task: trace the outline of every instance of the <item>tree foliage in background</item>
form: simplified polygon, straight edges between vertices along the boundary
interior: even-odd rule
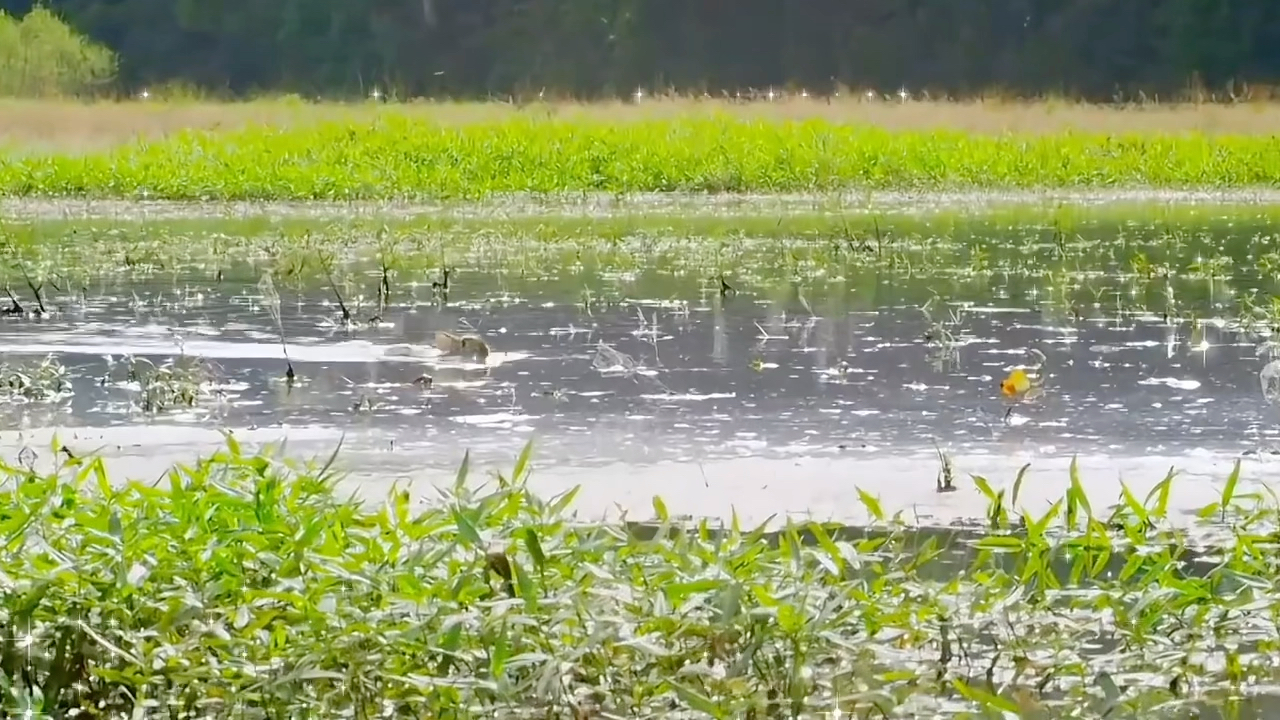
[[[1232,80],[1264,83],[1280,79],[1280,3],[1270,0],[804,0],[313,0],[45,0],[79,30],[120,53],[124,88],[175,80],[218,92],[288,91],[309,95],[366,94],[375,86],[404,95],[484,96],[538,91],[582,97],[625,94],[638,87],[717,92],[791,85],[825,93],[838,85],[891,92],[899,87],[960,96],[997,88],[1020,94],[1060,93],[1100,99],[1141,91],[1168,94],[1184,90],[1193,75],[1215,89]],[[0,8],[19,15],[30,9],[33,0],[0,0]]]
[[[91,93],[115,77],[117,60],[114,53],[101,45],[91,42],[75,32],[47,9],[37,8],[26,14],[20,21],[0,10],[0,97],[56,97]]]

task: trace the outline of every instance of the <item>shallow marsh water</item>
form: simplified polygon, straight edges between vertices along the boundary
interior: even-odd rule
[[[1280,262],[1280,241],[1268,234],[1270,206],[1228,211],[1206,206],[1185,223],[1116,220],[1104,210],[1078,211],[1064,227],[1062,210],[937,218],[890,212],[853,219],[819,211],[779,217],[726,213],[683,223],[666,213],[443,222],[432,218],[291,219],[287,227],[255,217],[128,220],[43,215],[15,227],[14,254],[44,281],[54,316],[0,321],[0,344],[9,363],[33,363],[51,352],[68,368],[75,395],[57,402],[0,405],[8,451],[53,428],[82,448],[118,453],[131,475],[151,476],[173,458],[217,440],[216,427],[264,440],[288,438],[292,450],[323,455],[341,439],[354,484],[378,497],[392,481],[448,478],[466,449],[486,469],[504,469],[531,435],[538,449],[534,481],[551,493],[582,483],[582,512],[649,515],[651,495],[660,491],[674,513],[724,517],[732,507],[747,521],[787,512],[855,522],[865,519],[856,486],[930,523],[980,515],[985,501],[967,485],[966,472],[1006,485],[1027,461],[1035,479],[1023,490],[1029,508],[1062,495],[1072,454],[1081,454],[1082,480],[1101,497],[1114,497],[1120,478],[1136,489],[1156,484],[1172,465],[1182,470],[1174,505],[1186,510],[1211,502],[1236,457],[1247,453],[1246,484],[1269,474],[1280,414],[1259,391],[1260,334],[1240,329],[1240,300],[1276,290],[1265,264]],[[208,359],[216,384],[197,407],[142,413],[120,366],[128,354],[161,363],[180,354]],[[344,248],[332,265],[340,291],[358,319],[375,314],[380,258],[391,258],[391,299],[379,322],[346,329],[312,249],[292,249],[307,235]],[[469,326],[486,336],[495,352],[484,367],[440,357],[388,358],[386,348],[405,343],[429,346],[434,332]],[[289,356],[301,380],[292,390],[283,384],[284,353],[258,284],[265,267],[281,275],[290,251],[305,269],[277,282]],[[1046,393],[1035,402],[1009,403],[998,390],[1009,368],[1031,362],[1030,347],[1045,355]],[[952,458],[963,492],[935,493],[939,449]],[[605,367],[601,342],[636,362],[634,372]],[[454,268],[448,301],[432,297],[442,262]],[[7,282],[21,303],[32,304],[25,277],[11,270]]]
[[[984,215],[1012,213],[1024,218],[1049,216],[1056,210],[1083,211],[1091,215],[1127,216],[1131,220],[1167,214],[1196,213],[1222,217],[1280,213],[1280,193],[1273,188],[1194,190],[1151,190],[1147,189],[976,191],[937,192],[869,191],[785,194],[634,193],[620,196],[606,193],[579,193],[555,196],[524,194],[496,196],[482,203],[401,201],[301,202],[240,201],[197,204],[178,201],[0,197],[0,216],[22,220],[147,221],[261,219],[360,217],[379,219],[411,219],[417,221],[445,216],[489,219],[568,217],[616,218],[624,215],[726,218],[775,217],[814,213],[916,217],[940,214]]]

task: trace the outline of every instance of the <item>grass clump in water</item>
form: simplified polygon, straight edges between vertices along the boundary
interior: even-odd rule
[[[55,403],[73,395],[72,385],[65,366],[53,355],[49,355],[38,362],[15,363],[7,362],[0,363],[0,402],[20,402]]]
[[[464,461],[453,485],[419,508],[398,488],[378,507],[340,497],[333,463],[296,463],[275,452],[247,454],[230,434],[222,450],[189,466],[174,467],[159,483],[112,483],[101,459],[72,456],[51,473],[4,465],[0,525],[6,544],[0,558],[1,702],[14,713],[96,708],[97,717],[491,717],[666,717],[691,711],[710,717],[793,718],[838,708],[849,717],[991,716],[1052,717],[1168,717],[1206,706],[1242,707],[1245,682],[1271,682],[1276,635],[1269,621],[1279,571],[1271,535],[1280,502],[1237,493],[1238,469],[1201,521],[1221,530],[1209,546],[1165,518],[1171,475],[1142,502],[1126,490],[1120,505],[1106,513],[1093,511],[1075,476],[1067,496],[1039,517],[1015,512],[1019,479],[1011,497],[982,479],[976,485],[991,500],[984,532],[924,531],[884,515],[874,497],[861,494],[876,526],[850,534],[811,522],[780,530],[679,526],[656,497],[654,525],[582,524],[567,514],[575,493],[543,499],[527,485],[528,446],[510,476],[477,488]]]
[[[1280,179],[1280,139],[1270,136],[1135,134],[1120,136],[1082,133],[981,135],[947,130],[904,132],[821,120],[777,121],[738,119],[727,115],[624,122],[520,118],[452,126],[387,114],[370,124],[329,123],[290,129],[259,127],[229,133],[185,132],[157,142],[142,142],[83,156],[37,155],[0,160],[0,193],[12,196],[77,196],[192,200],[337,200],[415,198],[473,198],[512,193],[550,194],[595,191],[619,194],[674,191],[756,193],[807,192],[849,189],[926,190],[1075,188],[1222,188],[1273,185]]]

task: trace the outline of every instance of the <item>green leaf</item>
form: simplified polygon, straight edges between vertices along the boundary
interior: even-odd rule
[[[224,442],[230,455],[234,459],[238,459],[242,457],[242,449],[232,430],[227,429],[222,432],[224,438]]]
[[[1144,504],[1150,504],[1152,497],[1156,496],[1155,506],[1151,509],[1150,513],[1154,518],[1162,519],[1166,517],[1170,495],[1171,483],[1175,476],[1175,470],[1172,466],[1169,471],[1161,482],[1158,483],[1148,494],[1145,500]]]
[[[673,681],[668,682],[678,697],[684,703],[692,710],[709,715],[718,720],[729,717],[724,709],[707,697],[690,688]]]
[[[114,496],[114,492],[108,477],[105,466],[101,457],[96,457],[90,464],[91,471],[94,476],[100,492],[105,499],[109,500]]]
[[[144,665],[144,661],[136,656],[112,643],[88,625],[80,621],[78,624],[80,628],[109,653],[114,655],[128,663],[136,666],[140,666]]]
[[[673,604],[679,604],[690,595],[718,590],[725,582],[717,579],[704,579],[695,581],[678,583],[667,583],[662,586],[663,591]]]
[[[552,518],[558,517],[568,506],[574,499],[580,490],[581,486],[577,486],[567,491],[555,500],[549,507],[549,513]]]
[[[737,583],[729,583],[722,588],[716,597],[716,606],[718,613],[716,623],[722,626],[728,625],[735,621],[741,613],[742,586]]]
[[[1148,514],[1144,505],[1138,501],[1129,489],[1127,485],[1122,480],[1121,485],[1122,496],[1125,504],[1138,520],[1144,523],[1148,522]]]
[[[546,559],[535,528],[525,528],[523,534],[524,541],[527,549],[533,561],[535,567],[541,574],[545,569]]]
[[[978,549],[999,552],[1008,552],[1021,551],[1024,547],[1024,541],[1016,537],[1008,536],[987,536],[978,541],[976,545]]]
[[[669,515],[665,504],[659,496],[654,495],[652,501],[653,508],[657,518],[661,523],[666,524],[669,520]]]
[[[469,471],[469,450],[464,453],[464,457],[456,473],[454,485],[455,494],[461,492],[465,487]]]
[[[483,542],[479,533],[472,521],[458,508],[452,509],[452,515],[458,531],[459,537],[463,539],[469,546],[473,547],[480,546]]]
[[[526,443],[518,457],[512,472],[512,481],[517,483],[522,481],[529,468],[529,464],[534,443],[531,437]]]
[[[1092,510],[1079,475],[1078,460],[1077,456],[1073,456],[1069,467],[1070,485],[1070,490],[1075,493],[1076,501],[1083,510],[1088,518],[1093,518]]]
[[[845,561],[842,553],[822,527],[817,522],[809,522],[810,532],[814,535],[822,549],[830,559],[829,569],[832,575],[838,577],[842,576]]]
[[[1227,480],[1221,496],[1221,504],[1222,512],[1225,514],[1235,494],[1241,472],[1241,462],[1238,458],[1234,464],[1233,469]]]
[[[1033,537],[1042,538],[1049,524],[1057,514],[1064,500],[1059,499],[1051,507],[1040,519],[1027,523],[1028,527],[1028,535]]]
[[[1118,577],[1118,581],[1124,582],[1130,579],[1141,567],[1146,557],[1137,553],[1132,553],[1128,558]]]
[[[672,653],[665,649],[649,641],[648,637],[638,637],[616,643],[616,647],[622,647],[631,648],[647,655],[654,657],[669,657]]]
[[[505,664],[510,654],[510,650],[507,635],[504,628],[499,627],[497,631],[495,640],[490,652],[490,677],[495,679],[503,677],[505,670]]]
[[[329,456],[326,461],[318,470],[315,474],[316,478],[323,481],[329,479],[329,473],[336,463],[337,458],[345,440],[345,431],[340,438],[333,451]]]
[[[1012,713],[1016,716],[1019,712],[1018,706],[1010,700],[994,695],[975,687],[971,687],[958,678],[952,678],[952,684],[960,695],[981,706]]]
[[[860,500],[874,520],[881,523],[884,519],[884,513],[881,505],[877,498],[876,498],[861,488],[857,488],[857,490]]]
[[[802,631],[806,622],[805,618],[795,606],[789,604],[779,605],[777,618],[779,628],[785,633],[789,635],[797,635]]]
[[[1022,484],[1028,471],[1031,467],[1031,463],[1026,463],[1021,467],[1016,476],[1011,495],[1010,504],[1016,510],[1017,502]]]
[[[515,577],[517,586],[519,589],[520,595],[525,604],[526,613],[531,614],[536,613],[538,596],[533,582],[529,575],[521,565],[514,558],[510,560],[512,572]]]
[[[392,514],[398,527],[403,527],[409,523],[409,491],[398,488],[393,488],[391,495],[392,505]]]
[[[991,487],[988,480],[984,477],[979,475],[972,475],[975,484],[979,490],[989,501],[994,502],[998,500],[998,495]]]
[[[1110,674],[1104,671],[1100,671],[1095,678],[1095,684],[1102,689],[1105,697],[1110,703],[1114,703],[1119,700],[1122,694],[1121,690],[1116,684]]]

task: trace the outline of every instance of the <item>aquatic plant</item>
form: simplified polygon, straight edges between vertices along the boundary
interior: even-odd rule
[[[977,135],[954,131],[898,131],[819,120],[771,121],[720,115],[619,122],[522,117],[460,125],[438,124],[404,115],[388,114],[366,124],[333,122],[303,127],[257,127],[224,133],[187,131],[159,141],[140,141],[103,152],[74,155],[29,155],[0,159],[0,194],[12,196],[78,196],[191,200],[294,199],[478,198],[507,193],[551,194],[596,191],[620,195],[639,192],[764,193],[858,189],[914,190],[1115,187],[1204,188],[1272,186],[1280,179],[1280,140],[1273,135],[1131,134],[1120,136],[1091,133]]]
[[[939,296],[935,294],[919,308],[928,325],[923,337],[929,352],[931,365],[938,370],[942,370],[958,360],[960,340],[957,336],[963,334],[964,314],[964,306],[947,308],[945,301],[940,301]],[[940,319],[934,319],[931,309],[936,302],[944,307],[939,309],[947,314]]]
[[[278,288],[301,295],[331,274],[351,314],[359,316],[354,295],[381,296],[383,261],[397,280],[395,304],[410,304],[446,298],[435,292],[448,284],[445,271],[477,270],[506,273],[516,282],[525,277],[576,283],[573,294],[581,294],[584,272],[604,277],[639,273],[658,265],[688,276],[687,293],[713,292],[728,271],[735,289],[750,292],[783,280],[799,280],[821,292],[822,284],[843,274],[867,291],[866,279],[876,274],[908,279],[929,275],[964,280],[967,292],[1008,283],[1010,276],[1043,280],[1055,303],[1085,311],[1098,294],[1129,278],[1129,259],[1138,254],[1186,267],[1198,255],[1233,255],[1232,278],[1251,277],[1257,264],[1248,256],[1276,250],[1278,237],[1269,230],[1279,218],[1264,207],[1230,216],[1231,228],[1221,219],[1174,216],[1190,238],[1175,246],[1161,235],[1162,219],[1137,213],[1144,220],[1093,220],[1064,259],[1045,231],[1060,213],[1055,210],[1033,210],[968,217],[912,217],[788,210],[779,215],[709,212],[678,216],[641,205],[596,219],[571,216],[400,218],[384,232],[385,219],[322,216],[266,225],[260,220],[181,218],[142,221],[89,219],[10,223],[0,230],[0,240],[32,268],[57,268],[57,285],[80,298],[95,281],[138,282],[197,271],[217,283],[251,274],[255,281],[269,269]],[[1144,289],[1173,287],[1183,296],[1200,278],[1174,276],[1142,277],[1124,286],[1126,300],[1135,301]],[[31,303],[20,268],[12,268],[6,277],[24,305]],[[879,230],[881,250],[850,247],[843,236],[872,237]],[[593,286],[593,302],[610,299]]]
[[[204,359],[181,354],[159,364],[142,357],[126,357],[124,365],[127,385],[135,392],[134,403],[142,412],[150,414],[160,413],[179,408],[192,408],[213,391],[211,387],[212,373],[209,363]]]
[[[258,284],[258,290],[261,296],[261,302],[271,316],[276,328],[286,363],[285,380],[291,388],[297,377],[292,362],[289,358],[287,345],[281,312],[281,299],[276,289],[270,270],[262,274]]]
[[[1073,464],[1067,495],[1040,515],[1017,505],[1022,474],[1008,491],[974,477],[989,504],[986,530],[916,528],[885,513],[874,496],[860,493],[874,525],[854,531],[810,522],[753,527],[678,522],[656,496],[651,524],[585,523],[568,514],[577,491],[545,499],[530,488],[531,451],[527,446],[510,474],[478,484],[465,459],[452,484],[418,505],[399,487],[378,505],[341,497],[335,460],[301,462],[269,447],[250,454],[229,434],[222,450],[172,470],[157,484],[115,481],[101,459],[58,451],[61,463],[46,475],[28,467],[0,466],[0,531],[7,540],[0,558],[0,679],[6,711],[58,714],[92,706],[97,717],[514,717],[655,717],[687,712],[714,717],[794,717],[838,709],[847,717],[1160,717],[1217,707],[1237,712],[1251,704],[1244,687],[1275,681],[1271,616],[1280,567],[1270,534],[1280,513],[1276,497],[1239,492],[1240,466],[1191,528],[1176,526],[1167,511],[1173,473],[1141,500],[1122,485],[1119,504],[1103,511],[1084,495]]]
[[[36,362],[0,363],[0,402],[12,402],[16,400],[31,402],[56,402],[73,395],[73,387],[66,368],[57,357],[51,354]]]

